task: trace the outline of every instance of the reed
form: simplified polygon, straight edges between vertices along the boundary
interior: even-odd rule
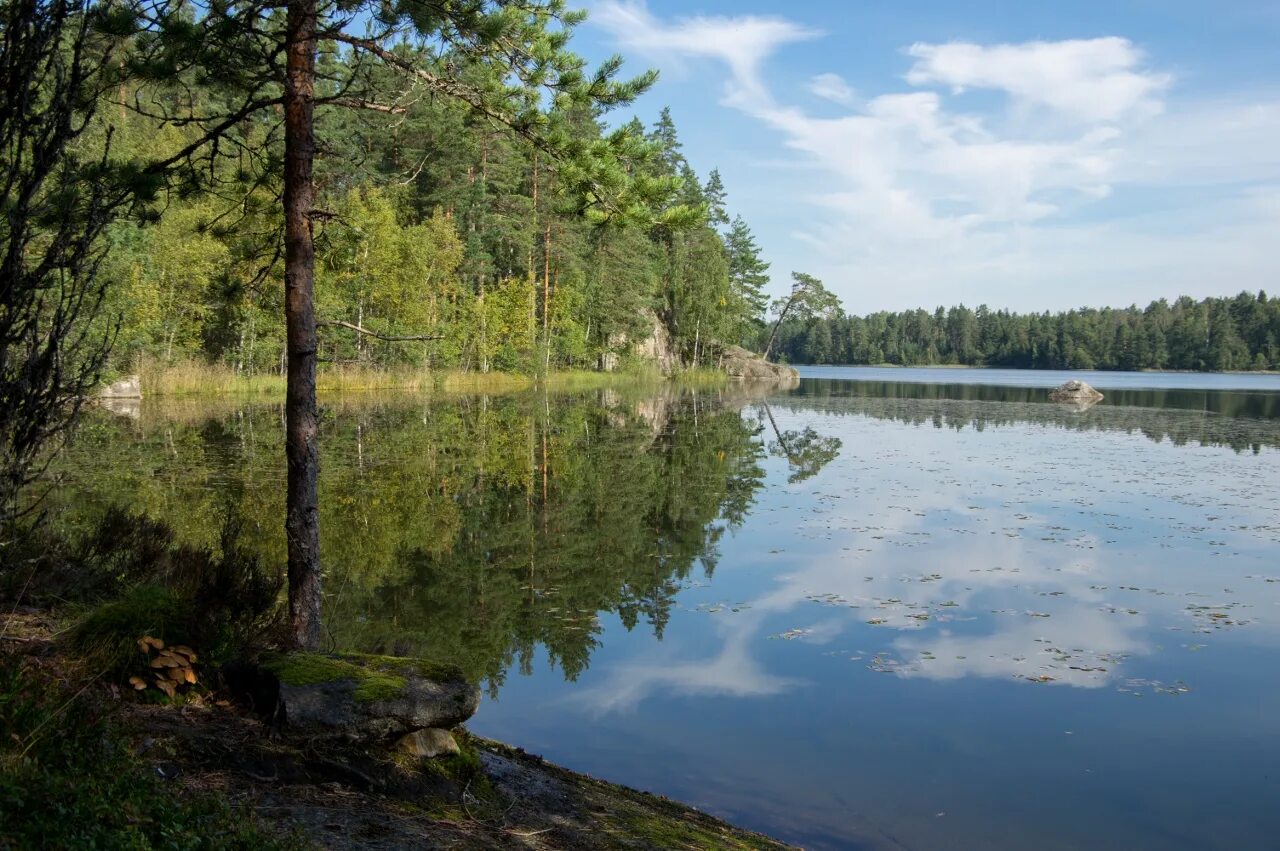
[[[516,373],[494,372],[484,373],[456,370],[430,371],[411,367],[382,369],[365,366],[331,366],[321,369],[317,376],[317,391],[321,394],[346,394],[391,390],[417,392],[478,393],[500,393],[517,392],[539,386],[559,392],[583,391],[613,386],[657,386],[666,382],[694,388],[712,388],[724,385],[727,379],[723,373],[709,368],[681,370],[668,377],[648,365],[632,363],[619,372],[608,373],[580,370],[555,371],[540,377]],[[285,376],[277,374],[246,375],[224,365],[186,361],[166,365],[156,361],[144,361],[138,368],[144,396],[169,398],[215,396],[282,398],[286,388]]]

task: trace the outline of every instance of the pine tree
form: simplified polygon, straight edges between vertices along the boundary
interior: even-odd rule
[[[777,338],[779,329],[789,316],[799,319],[828,319],[840,314],[840,303],[837,297],[826,289],[820,280],[806,273],[792,272],[793,284],[789,296],[774,301],[773,308],[777,316],[768,342],[763,353],[765,360],[769,357]]]
[[[681,174],[687,164],[681,151],[682,145],[679,140],[677,130],[669,107],[663,107],[658,119],[648,137],[658,148],[660,160],[660,167],[663,174],[673,176]]]
[[[727,226],[731,223],[726,210],[726,190],[718,169],[713,169],[709,175],[703,193],[708,209],[708,222],[716,229]]]
[[[372,64],[380,64],[413,84],[460,103],[470,112],[509,128],[564,163],[560,181],[599,215],[645,215],[645,199],[629,192],[616,156],[629,142],[616,134],[607,145],[585,146],[574,141],[566,120],[571,105],[604,109],[631,101],[655,80],[652,73],[622,83],[615,80],[622,60],[613,57],[592,75],[584,72],[585,63],[565,48],[570,34],[584,13],[566,11],[563,0],[529,0],[518,5],[499,2],[355,2],[323,7],[319,0],[287,0],[283,23],[272,0],[255,0],[215,10],[193,21],[184,9],[166,8],[135,34],[139,47],[135,70],[163,84],[193,67],[224,84],[233,106],[221,111],[194,109],[164,117],[197,127],[202,135],[176,154],[152,165],[152,172],[180,170],[190,182],[201,178],[200,162],[218,159],[224,141],[242,124],[281,106],[284,126],[283,172],[285,317],[287,343],[286,448],[288,493],[286,523],[290,608],[296,644],[315,649],[321,641],[318,500],[318,416],[315,387],[317,344],[315,305],[314,166],[317,146],[315,108],[326,105],[395,112],[395,105],[374,101],[363,77],[337,93],[316,73],[319,46],[339,45]],[[410,39],[451,44],[474,64],[492,70],[484,86],[440,72],[397,46]],[[600,186],[617,190],[603,197]]]
[[[739,334],[743,334],[761,322],[768,304],[768,298],[765,290],[770,280],[768,273],[770,264],[761,259],[760,251],[746,222],[741,216],[736,216],[725,239],[732,296],[740,325]]]

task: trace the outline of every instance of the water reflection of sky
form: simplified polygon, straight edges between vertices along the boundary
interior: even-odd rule
[[[485,705],[472,726],[591,772],[683,798],[813,847],[919,848],[1266,847],[1280,828],[1273,802],[1280,791],[1276,667],[1280,635],[1280,451],[1265,446],[1255,454],[1193,444],[1177,446],[1123,431],[1080,431],[1018,420],[982,429],[935,428],[928,420],[934,400],[914,400],[922,426],[867,413],[828,398],[819,410],[778,399],[770,409],[780,431],[812,429],[842,441],[841,454],[812,479],[788,484],[788,461],[770,457],[767,482],[745,524],[723,539],[713,580],[689,584],[660,642],[643,630],[628,632],[611,616],[588,671],[574,684],[545,669],[508,680],[498,699]]]

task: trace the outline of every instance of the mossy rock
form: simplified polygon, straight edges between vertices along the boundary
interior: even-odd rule
[[[260,666],[278,682],[277,718],[283,718],[286,728],[312,734],[333,734],[361,740],[387,740],[428,728],[450,728],[468,719],[478,708],[480,694],[456,666],[418,659],[357,654],[328,654],[296,652],[267,657]]]

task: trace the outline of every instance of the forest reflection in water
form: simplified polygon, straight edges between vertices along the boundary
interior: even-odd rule
[[[1081,411],[1068,404],[1049,403],[1043,388],[968,384],[934,384],[808,379],[785,402],[796,409],[857,414],[921,425],[930,423],[938,427],[981,429],[1027,423],[1085,431],[1117,431],[1142,434],[1154,441],[1229,447],[1238,451],[1257,451],[1264,446],[1280,446],[1280,431],[1273,424],[1280,419],[1280,392],[1175,389],[1107,389],[1104,401]]]
[[[426,398],[350,398],[326,405],[322,428],[321,522],[327,575],[326,622],[332,643],[340,648],[449,658],[496,690],[512,665],[525,670],[539,645],[570,679],[585,668],[600,632],[596,613],[616,612],[631,629],[641,624],[660,637],[682,581],[712,576],[719,536],[743,519],[763,478],[759,460],[769,451],[790,452],[799,469],[815,470],[815,446],[807,435],[762,439],[762,423],[740,416],[752,393],[739,387],[713,393],[671,391],[637,396],[621,391],[568,395]],[[169,521],[186,541],[213,543],[226,516],[238,518],[244,543],[274,562],[283,563],[280,407],[222,402],[211,405],[147,403],[134,417],[96,413],[58,464],[64,480],[56,498],[69,508],[57,522],[82,528],[108,505],[117,504]]]
[[[1111,391],[1106,403],[1084,412],[1045,402],[1043,389],[970,385],[893,384],[809,379],[789,394],[739,386],[716,392],[522,394],[494,397],[353,397],[325,405],[321,505],[328,584],[326,622],[334,647],[451,658],[496,690],[512,666],[527,671],[539,645],[571,680],[585,668],[600,636],[599,613],[616,612],[629,630],[642,624],[660,638],[677,594],[689,581],[712,577],[722,534],[744,520],[764,482],[763,457],[786,458],[791,485],[810,478],[841,453],[841,439],[808,428],[779,429],[772,410],[857,415],[934,427],[983,429],[1025,423],[1080,430],[1138,432],[1153,440],[1228,446],[1243,452],[1280,444],[1280,430],[1256,416],[1280,417],[1276,395],[1190,391]],[[280,406],[221,401],[149,403],[129,417],[95,412],[61,461],[60,523],[81,528],[112,503],[165,519],[188,541],[213,543],[227,515],[239,519],[245,542],[270,561],[283,562]]]
[[[1245,711],[1276,699],[1275,689],[1253,673],[1274,665],[1280,641],[1280,583],[1272,558],[1280,545],[1280,503],[1271,483],[1280,467],[1280,417],[1274,395],[1230,392],[1109,390],[1105,402],[1083,412],[1048,402],[1045,389],[804,380],[796,391],[530,393],[496,397],[348,397],[325,405],[321,491],[329,634],[333,647],[452,658],[485,683],[490,697],[472,723],[476,732],[524,744],[570,766],[673,796],[813,848],[923,847],[1130,847],[1155,834],[1165,847],[1246,846],[1280,826],[1260,809],[1271,797],[1272,716]],[[57,523],[81,528],[112,503],[167,519],[190,541],[213,542],[227,513],[241,518],[245,544],[283,565],[281,408],[224,401],[159,405],[150,400],[130,416],[96,411],[62,459]],[[1206,828],[1185,820],[1200,797],[1233,783],[1230,824]],[[1076,784],[1052,802],[1038,791],[1088,771],[1092,785]],[[1184,762],[1198,767],[1170,792],[1157,784]],[[1006,842],[992,842],[988,818],[999,818]],[[1150,833],[1154,821],[1181,832]]]

